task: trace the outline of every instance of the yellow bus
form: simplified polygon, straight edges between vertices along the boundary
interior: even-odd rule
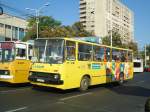
[[[33,44],[28,42],[20,42],[10,41],[6,41],[4,42],[0,42],[0,80],[1,82],[16,83],[24,83],[29,82],[28,80],[29,70],[31,65],[31,61],[30,61],[32,57],[33,48]]]
[[[132,55],[132,51],[127,49],[118,48],[102,45],[97,43],[87,42],[73,38],[62,38],[42,39],[43,38],[35,40],[35,52],[34,63],[31,67],[29,78],[30,82],[34,85],[40,86],[44,86],[58,88],[64,90],[74,88],[78,88],[82,91],[87,90],[89,86],[94,85],[108,83],[115,81],[117,81],[121,83],[125,80],[134,78],[133,77],[133,68]]]

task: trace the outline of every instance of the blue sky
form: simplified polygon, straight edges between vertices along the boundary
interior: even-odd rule
[[[25,8],[38,8],[40,7],[47,2],[51,3],[50,4],[50,5],[42,10],[43,13],[41,14],[45,15],[52,16],[56,19],[60,21],[65,25],[70,25],[77,21],[79,21],[79,0],[1,0],[1,2],[6,4],[12,7],[25,11]],[[150,44],[150,23],[150,15],[149,13],[150,9],[149,4],[150,6],[150,0],[121,0],[124,4],[130,8],[134,13],[134,17],[135,22],[134,24],[135,36],[135,40],[138,41],[139,45],[142,46],[145,44]],[[142,48],[141,46],[140,48]]]

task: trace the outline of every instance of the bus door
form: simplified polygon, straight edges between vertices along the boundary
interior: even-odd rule
[[[105,63],[106,67],[105,65],[106,77],[106,84],[108,82],[112,82],[114,79],[113,72],[112,68],[113,70],[112,66],[113,67],[112,62],[111,58],[112,60],[111,53],[112,55],[111,50],[111,48],[107,47],[105,47],[105,61],[104,59]]]
[[[80,79],[79,80],[81,80],[81,78],[85,75],[92,75],[93,74],[91,70],[92,62],[92,57],[93,59],[92,55],[93,57],[92,53],[93,54],[92,44],[82,43],[78,43],[78,70],[80,75]]]
[[[112,49],[112,69],[114,77],[114,80],[119,80],[120,78],[121,71],[122,73],[124,68],[123,66],[123,63],[121,63],[121,51],[117,49]]]
[[[15,77],[16,82],[23,81],[27,82],[25,81],[27,81],[27,77],[29,69],[30,65],[29,67],[30,63],[30,60],[27,60],[27,45],[26,44],[18,43],[16,45],[16,55],[14,63],[15,76],[16,78]]]
[[[105,83],[106,80],[105,65],[104,61],[105,57],[105,53],[104,55],[105,48],[100,46],[93,46],[93,61],[91,67],[92,71],[92,75],[93,79],[92,79],[94,83],[94,84]]]
[[[77,66],[76,62],[77,64],[76,59],[76,42],[70,41],[66,41],[65,53],[66,67],[66,72],[65,70],[67,81],[71,81],[73,86],[74,85],[76,84],[76,83],[77,78],[76,80],[77,75],[76,77],[77,73],[76,75],[77,70]],[[68,87],[71,86],[69,82],[67,83],[69,84]]]

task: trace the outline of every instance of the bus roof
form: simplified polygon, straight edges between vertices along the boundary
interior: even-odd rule
[[[70,37],[72,38],[68,37],[53,37],[49,38],[39,38],[35,40],[39,40],[46,39],[44,40],[48,39],[46,40],[53,39],[63,39],[73,41],[80,42],[88,44],[99,45],[97,46],[107,47],[111,48],[111,46],[101,44],[90,42],[89,42],[82,40],[76,38],[78,37]],[[112,47],[112,48],[120,50],[132,51],[134,50],[129,49],[116,47]],[[79,36],[78,38],[80,38]],[[81,38],[82,38],[82,37],[81,36]],[[85,37],[84,36],[84,38],[85,38]]]
[[[29,44],[33,45],[33,43],[29,42],[16,41],[0,41],[0,43],[8,43],[21,44]]]

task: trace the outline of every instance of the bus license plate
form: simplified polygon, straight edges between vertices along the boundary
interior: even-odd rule
[[[44,82],[44,80],[42,79],[37,79],[38,82]]]

